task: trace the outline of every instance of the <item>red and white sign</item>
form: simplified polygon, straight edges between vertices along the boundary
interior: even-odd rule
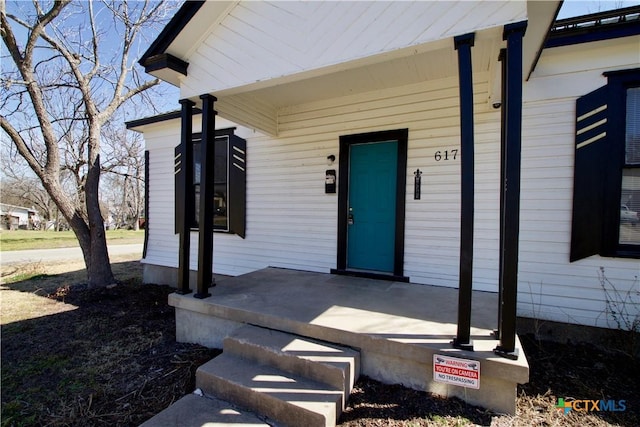
[[[433,364],[434,368],[433,377],[435,381],[465,387],[479,389],[480,385],[480,362],[474,360],[464,359],[434,354],[433,357]]]

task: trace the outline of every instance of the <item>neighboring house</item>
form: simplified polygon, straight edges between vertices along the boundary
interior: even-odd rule
[[[38,228],[40,225],[40,217],[35,209],[5,204],[0,204],[0,227],[1,229],[14,230],[19,228],[24,229],[29,229]]]

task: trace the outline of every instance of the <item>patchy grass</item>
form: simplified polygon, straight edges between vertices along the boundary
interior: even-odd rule
[[[135,261],[121,261],[113,264],[114,274],[123,283],[111,289],[88,290],[81,283],[85,271],[74,270],[29,280],[17,280],[21,272],[5,275],[6,280],[0,289],[2,341],[1,355],[2,397],[1,427],[18,426],[133,426],[138,425],[173,402],[176,398],[192,391],[194,387],[194,372],[198,366],[216,355],[220,351],[175,342],[174,311],[166,304],[167,296],[174,290],[165,286],[143,286],[140,282],[140,264]]]
[[[4,230],[0,230],[0,251],[8,251],[32,249],[44,249],[68,247],[78,247],[78,242],[75,235],[72,231],[63,231],[59,232],[51,231],[19,230],[10,231]],[[125,244],[142,243],[144,239],[144,230],[135,231],[129,230],[106,230],[107,241],[117,244]]]
[[[14,271],[3,269],[3,284],[0,290],[2,405],[1,426],[136,426],[194,389],[195,369],[220,351],[175,342],[174,310],[166,304],[167,297],[173,290],[165,286],[140,285],[141,265],[123,256],[113,262],[114,273],[123,284],[111,289],[88,290],[81,284],[85,278],[81,262],[64,265],[35,265]],[[530,383],[518,387],[517,413],[514,417],[501,415],[467,404],[456,398],[447,399],[395,385],[388,385],[363,377],[357,382],[348,407],[340,420],[343,427],[449,426],[489,425],[493,427],[520,426],[640,426],[640,362],[614,349],[606,350],[589,345],[575,344],[566,345],[535,340],[525,335],[522,340],[531,368]],[[572,412],[566,415],[555,409],[559,397],[567,399],[625,399],[627,409],[623,412]]]
[[[45,271],[45,266],[40,262],[24,264],[17,266],[12,265],[6,266],[2,269],[2,276],[3,282],[11,283],[18,282],[22,282],[46,278],[48,275]]]

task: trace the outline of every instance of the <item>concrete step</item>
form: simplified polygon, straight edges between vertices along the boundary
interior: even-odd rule
[[[343,396],[342,390],[297,375],[293,375],[272,366],[261,364],[225,352],[198,368],[196,375],[196,385],[204,392],[232,402],[243,408],[265,416],[281,424],[293,427],[320,427],[335,426],[341,412]]]
[[[216,398],[212,398],[190,394],[179,400],[141,425],[140,427],[201,427],[206,425],[208,427],[247,427],[270,426],[251,413],[241,410],[227,402]]]
[[[327,384],[339,390],[344,390],[343,397],[343,408],[353,387],[359,376],[360,368],[360,356],[359,352],[350,348],[269,329],[247,325],[237,330],[226,338],[223,345],[224,351],[261,364],[271,365],[284,371]]]

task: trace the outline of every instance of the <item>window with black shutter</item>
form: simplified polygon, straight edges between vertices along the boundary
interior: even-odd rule
[[[216,130],[215,146],[214,181],[214,216],[212,220],[214,224],[214,231],[235,234],[245,239],[246,203],[246,141],[235,135],[233,129]],[[176,216],[177,220],[185,214],[190,216],[191,229],[196,231],[199,227],[200,185],[200,173],[201,169],[200,148],[202,138],[200,132],[192,135],[193,153],[193,175],[190,188],[191,194],[185,195],[176,192]],[[188,213],[181,212],[185,196],[192,207]],[[182,188],[180,185],[176,184],[176,188]]]
[[[640,258],[640,69],[604,73],[609,83],[576,100],[576,122],[574,188],[571,248],[570,258],[572,262],[593,255]]]

